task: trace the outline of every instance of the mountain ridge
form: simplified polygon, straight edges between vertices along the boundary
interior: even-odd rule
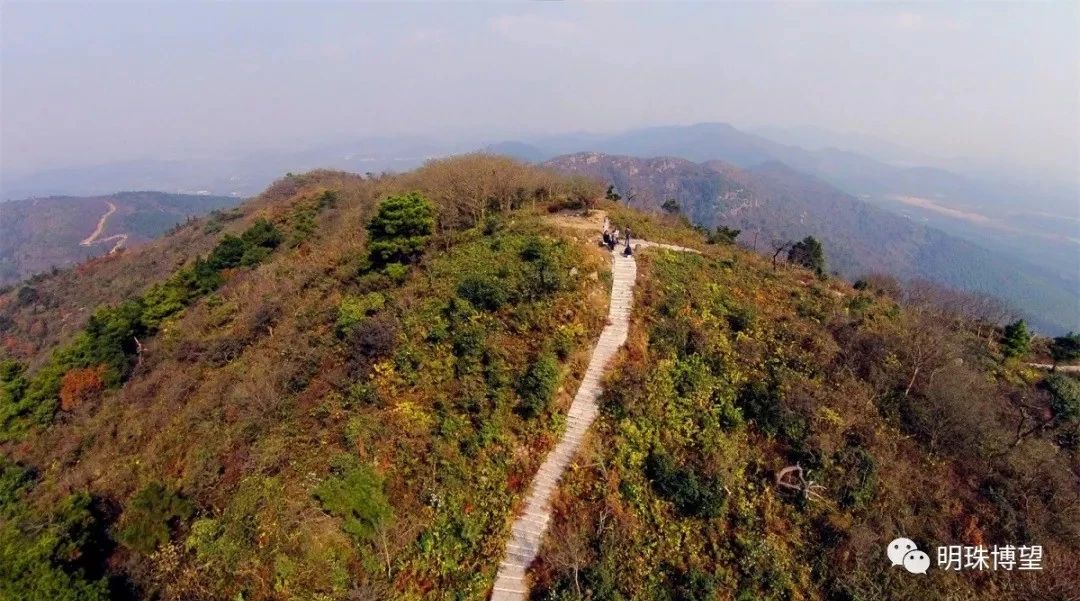
[[[802,173],[782,162],[770,161],[746,169],[721,161],[694,162],[676,157],[641,159],[636,157],[598,153],[579,153],[553,159],[545,163],[563,172],[590,175],[611,183],[637,207],[658,212],[665,199],[674,198],[690,220],[709,228],[724,225],[744,229],[742,241],[761,252],[770,252],[773,241],[798,240],[810,234],[824,241],[834,267],[850,279],[877,272],[904,278],[924,278],[962,289],[998,296],[1022,310],[1030,321],[1055,334],[1080,329],[1080,298],[1072,293],[1068,283],[1050,271],[1015,258],[990,252],[963,240],[913,222],[837,190],[827,182]],[[1015,286],[1016,277],[1027,280],[1027,285]]]

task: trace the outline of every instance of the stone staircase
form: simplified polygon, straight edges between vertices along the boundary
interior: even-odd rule
[[[560,441],[547,457],[534,478],[525,503],[524,511],[516,520],[496,577],[491,597],[492,601],[515,601],[527,599],[528,593],[526,571],[538,553],[543,536],[551,519],[551,499],[562,474],[580,448],[586,432],[599,411],[596,402],[601,390],[601,379],[607,365],[627,339],[636,273],[636,263],[633,257],[624,257],[618,251],[612,255],[612,270],[613,280],[608,320],[593,351],[587,370],[568,413],[566,431]]]

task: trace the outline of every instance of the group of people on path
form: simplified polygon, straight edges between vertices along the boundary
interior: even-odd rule
[[[615,246],[620,243],[620,233],[619,228],[611,229],[609,220],[605,217],[602,237],[603,245],[607,247],[609,251],[614,252]],[[632,255],[631,242],[631,230],[628,225],[622,233],[625,240],[625,247],[623,251],[623,256],[628,256]]]

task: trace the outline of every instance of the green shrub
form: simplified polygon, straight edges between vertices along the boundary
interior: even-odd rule
[[[782,415],[779,394],[775,387],[762,381],[755,381],[741,388],[736,399],[736,404],[746,418],[752,421],[761,432],[770,435],[775,435],[780,429]]]
[[[407,194],[388,197],[379,204],[376,214],[367,227],[369,236],[369,259],[373,266],[381,268],[395,263],[405,265],[412,263],[422,254],[424,248],[434,229],[434,211],[430,202],[423,196],[415,191]]]
[[[211,253],[208,260],[213,268],[218,269],[229,268],[239,266],[246,250],[246,246],[240,237],[230,234],[226,234],[215,247]]]
[[[701,477],[692,469],[677,466],[673,457],[663,451],[654,451],[646,458],[645,472],[658,494],[672,503],[681,514],[694,517],[709,518],[719,517],[723,510],[726,494],[721,485],[713,478]]]
[[[1021,319],[1005,326],[1003,331],[1002,346],[1003,352],[1006,357],[1020,357],[1027,354],[1030,348],[1031,335],[1026,325],[1025,321]]]
[[[152,482],[141,489],[132,497],[125,509],[123,517],[123,525],[118,534],[118,540],[126,546],[142,553],[149,553],[170,540],[170,531],[178,522],[189,519],[194,511],[193,504],[180,496],[177,492],[158,482]]]
[[[558,386],[560,373],[558,364],[554,356],[549,353],[543,353],[527,369],[519,381],[517,389],[521,398],[520,411],[527,417],[533,417],[543,412]]]
[[[528,298],[535,299],[541,298],[563,289],[566,285],[566,270],[561,264],[558,245],[548,244],[537,238],[527,240],[520,254],[526,264],[523,271],[523,291]]]
[[[697,569],[692,569],[686,572],[679,574],[673,579],[672,588],[672,601],[710,601],[716,598],[717,588],[718,588],[717,579],[712,575]]]
[[[260,218],[254,221],[252,225],[242,233],[241,238],[244,243],[249,247],[258,247],[271,249],[275,248],[283,241],[283,237],[281,233],[272,223],[265,219]]]
[[[746,307],[740,307],[733,310],[727,314],[727,321],[732,332],[736,333],[746,331],[752,326],[754,319],[754,312],[750,309]]]
[[[468,301],[478,308],[493,311],[498,309],[510,301],[510,294],[503,280],[499,280],[491,276],[477,275],[470,275],[462,279],[457,288],[457,292],[460,297]]]
[[[107,580],[102,576],[106,542],[101,520],[93,510],[93,499],[85,492],[68,495],[49,513],[41,514],[24,504],[22,497],[32,485],[33,479],[29,471],[15,465],[6,464],[0,470],[0,599],[11,599],[73,601],[104,601],[110,597]]]
[[[862,448],[847,447],[838,455],[838,462],[847,473],[840,491],[840,501],[846,507],[855,508],[868,506],[873,499],[877,480],[876,464],[872,456]]]
[[[741,230],[736,229],[725,226],[718,226],[715,230],[707,234],[706,241],[709,244],[716,244],[731,245],[735,243],[736,239],[741,232]]]
[[[1058,373],[1054,373],[1047,377],[1043,384],[1050,395],[1050,404],[1056,420],[1060,423],[1071,422],[1080,420],[1080,382],[1074,378]]]
[[[215,269],[222,269],[243,266],[252,266],[264,260],[274,248],[282,242],[282,235],[273,224],[264,219],[258,219],[238,237],[227,233],[211,253],[208,262]]]
[[[371,292],[361,296],[355,296],[349,295],[344,297],[339,305],[336,329],[339,336],[345,336],[350,332],[367,317],[381,310],[385,305],[385,298],[381,293]]]
[[[1069,332],[1068,334],[1053,338],[1050,345],[1050,349],[1051,355],[1055,363],[1062,363],[1074,361],[1080,358],[1080,333]]]
[[[801,241],[797,242],[791,246],[788,252],[788,259],[790,262],[811,270],[819,276],[824,275],[826,266],[823,248],[820,242],[811,236],[808,236]]]
[[[535,236],[530,236],[524,243],[519,253],[520,258],[527,262],[536,262],[542,260],[547,257],[548,251],[547,247],[543,240]]]
[[[325,511],[342,520],[342,529],[360,543],[369,540],[378,526],[391,518],[392,509],[384,493],[382,480],[371,467],[360,463],[356,458],[350,455],[342,455],[335,459],[332,474],[317,487],[313,494]]]
[[[408,274],[408,268],[405,264],[395,262],[384,265],[383,272],[390,281],[395,284],[400,284],[404,282]]]

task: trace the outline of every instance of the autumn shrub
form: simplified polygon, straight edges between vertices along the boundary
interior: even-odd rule
[[[543,412],[550,401],[559,383],[559,368],[555,357],[549,353],[543,353],[528,367],[520,379],[517,388],[518,393],[521,398],[519,409],[526,417],[533,417]]]
[[[397,319],[387,312],[383,312],[372,316],[364,318],[355,325],[351,327],[346,340],[351,353],[352,360],[362,362],[370,361],[387,355],[394,349],[398,341],[399,329]]]
[[[17,306],[28,306],[35,303],[39,300],[40,296],[39,292],[32,286],[23,285],[18,290],[15,297]]]
[[[256,337],[268,333],[274,325],[281,317],[281,306],[275,302],[263,302],[245,321],[245,329],[249,337]]]
[[[92,368],[78,368],[68,371],[62,379],[59,393],[60,409],[66,411],[72,411],[80,405],[93,399],[103,391],[105,387],[104,377],[106,366],[100,365]]]
[[[248,341],[246,339],[229,336],[223,336],[212,341],[201,356],[205,359],[210,366],[217,367],[221,367],[227,365],[237,359],[248,345]]]
[[[125,507],[117,537],[120,542],[131,549],[144,553],[149,553],[170,540],[170,533],[178,524],[190,518],[194,511],[192,502],[184,498],[176,491],[159,482],[152,482],[135,493]]]

